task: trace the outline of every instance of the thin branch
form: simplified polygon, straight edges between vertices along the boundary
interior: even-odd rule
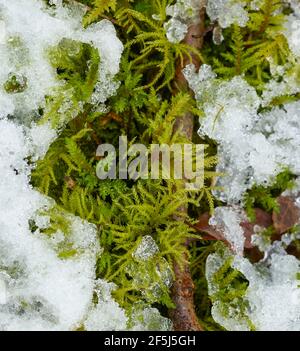
[[[174,264],[175,280],[171,291],[172,299],[176,307],[170,311],[170,319],[171,317],[175,331],[199,331],[203,330],[199,322],[195,311],[194,300],[194,284],[191,275],[188,259],[185,256],[186,262],[182,268],[175,262]],[[187,34],[184,40],[184,43],[190,45],[195,49],[200,51],[203,45],[203,40],[205,33],[204,19],[205,15],[205,7],[203,6],[199,12],[200,21],[190,26]],[[191,56],[193,64],[199,69],[201,62],[200,57],[191,50],[178,65],[176,71],[176,76],[174,82],[174,93],[180,91],[189,91],[191,95],[192,95],[182,71],[186,65],[191,63],[189,56]],[[194,121],[194,117],[192,113],[187,113],[177,119],[174,126],[174,134],[179,132],[187,139],[192,140]],[[184,213],[187,213],[187,208],[185,206],[179,210]],[[175,220],[181,220],[183,219],[177,218]],[[183,182],[182,186],[186,185]]]

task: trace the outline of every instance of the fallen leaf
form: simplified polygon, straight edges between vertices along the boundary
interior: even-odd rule
[[[281,196],[277,200],[280,210],[279,212],[273,211],[272,220],[273,218],[273,224],[276,231],[277,235],[281,235],[285,233],[291,229],[297,224],[299,224],[300,220],[300,208],[296,206],[294,201],[291,197]]]
[[[255,211],[256,217],[256,221],[253,223],[249,221],[245,221],[240,223],[241,227],[244,229],[245,243],[245,248],[250,249],[254,247],[251,242],[251,238],[254,233],[254,229],[255,225],[257,225],[264,228],[268,228],[272,223],[272,216],[266,212],[258,208]],[[231,246],[230,244],[224,236],[224,234],[214,226],[209,224],[210,217],[209,213],[204,213],[199,217],[199,221],[192,227],[196,230],[203,233],[202,238],[205,240],[220,240],[224,242],[229,246]]]
[[[265,228],[267,228],[272,225],[272,216],[268,213],[262,210],[263,209],[256,208],[255,211],[255,215],[256,219],[255,222],[246,221],[241,223],[241,227],[244,228],[245,242],[245,248],[253,248],[253,246],[251,242],[251,238],[254,233],[254,228],[255,226],[259,226]]]

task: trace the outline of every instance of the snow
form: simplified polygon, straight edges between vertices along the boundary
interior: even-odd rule
[[[33,0],[0,1],[0,57],[1,61],[0,78],[0,166],[2,173],[0,186],[0,330],[73,330],[81,326],[90,312],[95,282],[95,263],[99,250],[96,227],[72,215],[63,214],[70,224],[69,236],[59,231],[51,236],[42,233],[50,224],[50,219],[45,213],[55,205],[53,201],[34,190],[30,184],[30,175],[33,165],[28,166],[27,158],[34,162],[43,157],[58,134],[46,124],[40,125],[35,122],[38,108],[43,107],[45,95],[60,84],[57,80],[46,54],[48,48],[59,43],[63,37],[88,43],[98,49],[101,57],[101,63],[98,86],[95,98],[97,103],[103,103],[115,90],[117,86],[112,77],[118,72],[122,46],[116,35],[113,25],[108,21],[102,21],[86,29],[81,28],[82,10],[75,10],[70,17],[68,9],[62,7],[61,1],[54,1],[58,8],[47,11],[43,1]],[[59,252],[65,243],[74,250],[74,256],[67,259],[60,257]],[[8,78],[18,85],[14,92],[5,88]],[[29,224],[33,221],[37,227],[33,230]],[[103,329],[106,320],[100,320]]]
[[[282,96],[290,96],[296,94],[300,92],[300,88],[297,75],[297,72],[293,72],[290,74],[284,71],[284,73],[276,76],[267,83],[263,92],[262,99],[263,99],[262,104],[263,106],[267,106],[271,103],[274,98]]]
[[[133,331],[171,331],[173,327],[171,321],[167,318],[161,316],[159,312],[156,308],[147,307],[141,308],[136,307],[133,312],[131,319],[133,322],[133,326],[128,330]]]
[[[98,300],[97,304],[95,305],[89,313],[87,320],[84,323],[85,330],[90,331],[105,331],[126,330],[127,326],[128,320],[123,309],[111,298],[111,292],[117,287],[112,283],[108,283],[102,280],[97,280],[95,286],[95,290]]]
[[[299,262],[294,256],[286,255],[272,254],[268,262],[269,268],[265,274],[260,274],[261,268],[252,266],[246,261],[237,259],[233,266],[240,270],[250,282],[246,297],[250,304],[250,310],[249,317],[256,327],[257,330],[272,331],[299,331],[300,327],[300,291],[298,286],[299,281],[295,278],[300,268]],[[266,263],[262,267],[266,268]]]
[[[210,219],[209,224],[217,228],[216,229],[224,234],[224,238],[232,245],[232,250],[238,255],[243,255],[245,238],[243,229],[240,225],[241,222],[246,220],[246,216],[240,208],[236,207],[217,207],[214,212],[214,215]]]
[[[188,26],[180,21],[174,18],[173,18],[168,21],[168,22],[164,24],[164,26],[168,40],[172,43],[178,43],[182,41],[185,37],[188,31]]]
[[[172,18],[164,24],[164,26],[168,40],[172,43],[177,43],[183,40],[188,31],[188,27],[193,23],[197,23],[199,20],[199,11],[202,5],[201,1],[193,0],[177,0],[175,4],[167,6],[166,10],[166,14]]]
[[[218,21],[221,28],[226,28],[235,23],[243,27],[247,24],[249,18],[246,10],[245,9],[245,3],[239,3],[233,0],[191,0],[177,0],[175,4],[168,6],[166,11],[167,15],[172,17],[169,21],[165,23],[164,27],[167,33],[167,37],[170,42],[175,43],[182,41],[187,33],[188,28],[192,23],[196,24],[200,17],[199,12],[202,6],[206,6],[206,12],[212,22]],[[222,34],[221,36],[221,42],[222,40]]]
[[[233,257],[233,262],[232,267],[240,271],[250,283],[243,298],[247,305],[246,315],[258,331],[299,331],[300,327],[300,290],[298,286],[297,274],[300,268],[299,262],[295,257],[282,252],[281,253],[271,252],[267,258],[255,264],[251,264],[247,259],[240,256]],[[242,318],[238,307],[231,305],[230,315],[225,316],[220,308],[220,304],[217,300],[213,305],[212,312],[213,318],[224,327],[228,330],[249,330],[249,326],[246,322],[245,318]],[[212,278],[213,274],[222,266],[226,259],[232,255],[228,250],[224,256],[214,253],[207,258],[206,275],[208,281],[210,294],[214,294],[218,288],[214,284]]]
[[[134,304],[130,319],[114,300],[111,295],[112,291],[116,289],[115,284],[106,282],[98,279],[95,285],[95,290],[98,301],[92,308],[88,315],[87,319],[84,323],[85,330],[90,331],[120,331],[124,330],[135,331],[167,331],[172,329],[172,323],[168,318],[162,317],[156,308],[147,307],[138,303]]]
[[[207,13],[211,20],[213,22],[217,20],[219,24],[222,28],[226,28],[230,26],[235,23],[242,27],[246,25],[248,21],[248,14],[244,7],[246,6],[245,2],[239,2],[232,0],[207,0],[207,4],[206,9]]]
[[[217,168],[218,172],[225,173],[218,180],[217,185],[224,189],[215,193],[220,200],[235,204],[241,201],[246,191],[256,184],[269,185],[276,175],[282,171],[283,167],[288,167],[294,174],[300,174],[300,141],[298,137],[300,130],[300,102],[289,103],[282,108],[274,108],[268,112],[258,113],[259,107],[263,104],[262,100],[257,94],[254,88],[249,85],[243,78],[238,76],[229,81],[219,81],[207,65],[203,65],[197,74],[192,66],[188,66],[185,70],[185,75],[195,93],[199,106],[204,110],[205,116],[200,122],[199,135],[208,137],[217,141],[219,162]]]
[[[107,19],[83,29],[81,25],[82,9],[76,8],[71,11],[64,7],[58,1],[55,9],[46,11],[44,2],[39,0],[18,0],[12,1],[0,0],[0,12],[1,16],[0,29],[0,58],[1,62],[0,79],[0,118],[9,115],[16,115],[23,119],[44,104],[44,96],[60,83],[56,81],[54,69],[49,64],[46,52],[48,47],[57,45],[63,37],[91,44],[99,50],[101,60],[99,76],[99,82],[101,82],[102,90],[99,95],[98,103],[102,103],[113,94],[118,86],[113,80],[113,76],[118,72],[121,54],[123,49],[122,43],[117,37],[113,25]],[[27,80],[27,87],[23,92],[7,94],[3,87],[11,74],[20,76]]]
[[[197,21],[199,17],[199,11],[202,6],[206,6],[206,11],[212,22],[218,21],[222,28],[226,28],[235,23],[243,27],[247,24],[248,20],[248,14],[245,9],[246,3],[232,0],[177,0],[175,4],[167,7],[167,15],[171,16],[178,19],[187,24]]]
[[[151,236],[147,235],[142,238],[141,242],[134,253],[133,254],[133,258],[140,260],[145,261],[151,258],[157,253],[159,252],[159,248],[154,240]]]
[[[97,249],[96,230],[92,225],[83,222],[76,217],[70,216],[72,228],[69,240],[78,253],[73,259],[63,260],[58,257],[57,251],[53,249],[53,243],[38,228],[33,234],[30,230],[29,220],[34,220],[41,223],[48,224],[47,218],[42,218],[41,211],[52,207],[54,203],[33,189],[29,184],[30,169],[24,159],[30,155],[32,145],[26,135],[26,128],[4,119],[0,121],[0,166],[2,170],[2,175],[0,183],[0,259],[1,287],[0,330],[69,330],[75,328],[77,324],[84,316],[90,303],[93,289],[94,269]],[[5,286],[3,282],[2,274],[6,277]]]
[[[287,17],[287,19],[284,32],[283,32],[286,37],[289,44],[290,49],[291,49],[295,56],[300,56],[300,12],[296,13],[293,13]]]
[[[175,4],[173,5],[167,6],[166,13],[168,13],[166,14],[175,18],[178,18],[189,23],[190,24],[199,18],[198,13],[198,12],[202,5],[203,1],[195,0],[177,0]]]

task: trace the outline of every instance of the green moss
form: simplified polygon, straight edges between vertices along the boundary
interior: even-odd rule
[[[117,93],[108,100],[109,112],[103,113],[96,110],[90,102],[98,77],[100,59],[98,51],[90,45],[66,39],[48,51],[48,57],[62,84],[60,88],[47,96],[41,123],[50,121],[53,126],[63,129],[48,151],[44,159],[39,161],[32,174],[32,185],[55,200],[58,207],[49,211],[50,225],[42,233],[52,236],[58,228],[65,233],[66,239],[58,250],[58,255],[63,259],[70,259],[78,253],[68,240],[69,222],[64,220],[66,211],[97,225],[99,241],[103,251],[97,260],[97,276],[113,282],[118,286],[112,295],[129,313],[135,304],[158,307],[165,315],[167,309],[172,307],[169,285],[164,284],[166,276],[160,273],[169,271],[174,276],[173,267],[174,261],[183,266],[187,258],[191,261],[192,276],[195,283],[195,304],[198,318],[206,330],[223,330],[214,321],[211,315],[212,302],[220,300],[222,313],[227,316],[231,307],[237,310],[237,316],[247,323],[250,329],[254,329],[246,314],[248,307],[244,297],[249,283],[242,274],[232,268],[229,258],[213,277],[218,290],[210,299],[205,274],[206,258],[217,249],[216,245],[206,241],[200,241],[188,248],[185,241],[196,236],[189,224],[195,223],[201,213],[212,211],[217,202],[213,197],[217,144],[213,141],[200,139],[196,132],[199,126],[198,118],[203,113],[196,108],[196,102],[187,91],[178,91],[173,87],[176,70],[184,56],[192,63],[191,53],[212,66],[222,81],[240,74],[261,93],[270,78],[270,57],[278,64],[285,64],[291,55],[284,37],[280,31],[284,20],[277,10],[281,3],[276,0],[263,0],[258,11],[250,10],[250,22],[243,28],[233,25],[223,31],[224,41],[218,46],[213,43],[210,32],[206,34],[204,47],[201,53],[183,43],[173,44],[168,41],[163,26],[166,17],[166,6],[175,1],[80,0],[90,8],[84,19],[85,27],[106,17],[112,19],[125,47],[117,79],[121,83]],[[206,142],[205,181],[204,187],[197,194],[190,194],[181,189],[174,193],[175,187],[182,189],[176,182],[154,181],[99,180],[96,175],[96,167],[99,161],[95,154],[98,144],[108,143],[118,146],[118,136],[127,134],[129,143],[140,142],[147,146],[153,143],[186,143],[179,133],[173,134],[175,120],[188,112],[195,116],[195,130],[193,142]],[[245,196],[245,206],[248,214],[254,221],[254,208],[259,207],[269,212],[279,209],[275,198],[292,186],[294,177],[287,169],[276,177],[271,187],[255,186]],[[146,262],[137,262],[132,255],[145,235],[151,235],[160,251]],[[275,98],[271,105],[277,105],[298,99],[299,95]],[[21,92],[21,88],[14,79],[5,87],[13,93]],[[181,207],[188,207],[188,214],[184,215],[177,210]],[[158,21],[153,19],[152,14],[157,14]],[[36,229],[35,223],[31,223],[32,231]]]
[[[279,211],[279,206],[277,202],[277,197],[281,195],[285,190],[293,188],[295,176],[287,169],[277,175],[273,182],[270,186],[256,185],[251,188],[247,193],[244,200],[245,206],[246,211],[249,218],[253,221],[255,221],[255,213],[254,209],[257,207],[262,209],[270,213],[274,211]]]
[[[9,76],[9,77],[5,83],[4,84],[4,88],[7,93],[12,94],[20,93],[24,92],[27,88],[27,79],[25,76],[11,73]]]

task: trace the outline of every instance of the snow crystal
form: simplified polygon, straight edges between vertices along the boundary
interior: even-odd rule
[[[252,264],[247,259],[240,256],[233,257],[233,262],[232,267],[240,271],[249,282],[244,298],[246,309],[243,311],[258,331],[298,331],[300,328],[300,290],[298,286],[297,274],[300,268],[299,261],[293,256],[282,253],[272,253],[267,260]],[[249,330],[249,326],[245,320],[240,315],[240,311],[238,305],[231,305],[228,316],[224,315],[220,306],[220,302],[216,301],[213,305],[212,312],[213,318],[220,324],[228,330]],[[212,278],[214,273],[220,269],[226,260],[232,254],[228,251],[223,257],[216,253],[209,256],[207,261],[206,274],[209,286],[209,295],[215,294],[218,289]]]
[[[211,312],[212,317],[215,321],[226,329],[231,331],[248,330],[248,325],[244,318],[241,318],[239,309],[234,306],[238,305],[242,302],[237,303],[233,300],[228,302],[228,306],[226,306],[228,310],[228,314],[224,316],[222,302],[219,300],[215,300],[212,305]],[[214,274],[220,270],[224,264],[226,260],[231,257],[231,253],[227,249],[222,255],[215,253],[208,256],[206,263],[206,277],[208,285],[208,292],[209,296],[213,296],[219,292],[219,288],[214,279]]]
[[[168,16],[172,16],[172,17],[180,19],[189,23],[190,24],[199,18],[199,11],[200,9],[203,5],[203,1],[195,0],[177,0],[175,4],[173,5],[167,6],[166,12]]]
[[[135,259],[142,260],[147,260],[152,257],[157,253],[159,252],[159,249],[156,243],[152,237],[148,235],[143,237],[141,243],[133,254],[133,256]]]
[[[175,4],[168,6],[166,11],[167,15],[173,18],[166,23],[165,24],[165,28],[167,32],[167,36],[170,42],[180,42],[184,37],[187,32],[188,26],[200,20],[199,11],[202,7],[206,5],[206,11],[212,22],[218,21],[221,28],[226,28],[230,26],[234,23],[236,23],[243,27],[248,23],[248,14],[245,8],[245,4],[230,0],[204,0],[200,1],[194,0],[177,0]],[[216,41],[217,42],[222,42],[222,33]],[[215,38],[217,38],[217,33],[214,30]],[[218,34],[220,34],[220,30]]]
[[[225,238],[232,246],[233,251],[238,255],[242,255],[244,250],[244,241],[245,243],[244,231],[240,224],[243,220],[246,220],[246,216],[239,208],[235,207],[236,208],[230,207],[219,207],[215,209],[214,216],[210,218],[209,224],[214,226],[223,233]]]
[[[188,26],[180,21],[174,18],[172,18],[172,19],[165,23],[164,26],[168,40],[172,43],[177,43],[182,41],[185,37],[188,31]]]
[[[262,105],[267,106],[271,103],[274,98],[284,96],[291,96],[300,92],[300,88],[299,79],[296,72],[292,72],[292,74],[287,73],[283,66],[277,66],[277,70],[282,69],[282,72],[277,72],[272,74],[276,78],[271,79],[265,86],[262,97]]]
[[[286,233],[281,236],[281,239],[272,243],[269,235],[264,235],[264,233],[262,230],[257,234],[252,235],[252,243],[253,245],[258,247],[260,251],[264,253],[264,260],[267,260],[272,254],[276,254],[285,255],[287,247],[293,242],[299,239],[300,237],[300,233],[296,231],[297,232],[290,233]]]
[[[126,274],[132,278],[131,284],[135,289],[140,290],[143,297],[148,303],[153,303],[163,295],[166,288],[170,288],[172,284],[173,280],[172,270],[168,262],[163,258],[158,257],[154,260],[150,258],[141,260],[139,258],[135,258],[126,268]],[[158,278],[153,279],[154,275]]]
[[[219,163],[216,170],[225,175],[218,178],[217,185],[224,189],[216,191],[216,195],[220,200],[235,203],[241,200],[245,192],[255,184],[269,185],[276,175],[286,166],[296,174],[300,174],[300,141],[298,137],[300,130],[299,114],[300,108],[300,103],[296,102],[285,105],[284,109],[275,108],[269,112],[258,113],[259,106],[263,103],[261,99],[253,88],[241,77],[236,77],[229,81],[219,81],[213,78],[213,73],[205,66],[196,74],[190,66],[185,71],[185,75],[195,93],[197,101],[204,111],[205,117],[200,120],[201,125],[199,132],[201,136],[207,136],[217,141],[219,145],[218,150]]]
[[[206,8],[208,16],[209,16],[212,22],[218,20],[218,22],[222,28],[226,28],[230,26],[234,23],[236,23],[240,26],[243,27],[247,24],[248,20],[248,14],[244,7],[245,7],[245,3],[235,1],[231,0],[208,0]]]
[[[162,317],[157,309],[149,307],[144,308],[135,308],[132,314],[131,319],[133,322],[133,326],[128,330],[133,331],[172,331],[172,322],[168,318]]]
[[[113,331],[118,330],[118,331],[127,329],[127,324],[128,320],[123,309],[115,302],[111,296],[111,292],[117,287],[112,283],[108,283],[102,280],[97,280],[95,290],[98,300],[97,304],[95,305],[89,313],[87,320],[84,323],[85,330],[90,331]]]
[[[199,11],[202,5],[201,1],[193,0],[179,0],[173,5],[167,6],[166,11],[166,15],[173,17],[163,25],[165,29],[167,37],[170,42],[175,43],[179,42],[183,40],[188,31],[188,27],[193,23],[197,23],[199,20]]]

